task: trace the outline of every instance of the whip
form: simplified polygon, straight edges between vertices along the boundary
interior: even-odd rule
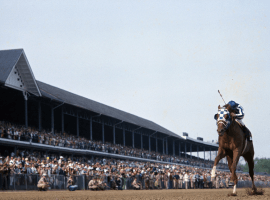
[[[226,103],[221,94],[219,90],[218,91],[218,92],[220,95],[226,106]]]

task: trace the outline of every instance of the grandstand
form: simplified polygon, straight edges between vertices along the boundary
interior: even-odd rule
[[[78,137],[83,137],[89,140],[102,141],[102,143],[108,142],[139,149],[144,149],[157,152],[161,154],[199,159],[199,152],[204,152],[204,161],[205,159],[205,151],[217,151],[218,144],[206,142],[201,138],[194,139],[190,137],[185,133],[181,136],[151,121],[120,110],[86,98],[72,93],[40,81],[36,80],[25,53],[23,49],[0,50],[0,92],[1,96],[0,101],[0,121],[6,121],[23,125],[26,127],[37,127],[39,131],[44,129],[53,133],[67,133],[74,134]],[[101,152],[76,150],[70,149],[64,147],[48,146],[42,144],[13,140],[8,141],[5,139],[0,138],[0,144],[9,148],[23,148],[36,149],[68,154],[116,157],[120,155]],[[126,159],[147,161],[148,159],[125,156]],[[192,156],[192,152],[197,152],[197,156]],[[122,160],[125,157],[121,156]]]

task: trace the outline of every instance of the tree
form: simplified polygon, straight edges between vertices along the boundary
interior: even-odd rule
[[[255,166],[254,167],[254,172],[261,172],[270,174],[270,159],[264,158],[255,158],[254,161]],[[243,171],[245,172],[249,172],[249,168],[247,162],[244,166],[243,164]]]

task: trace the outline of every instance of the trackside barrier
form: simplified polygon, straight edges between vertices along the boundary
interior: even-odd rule
[[[166,189],[179,188],[179,189],[187,187],[188,188],[199,188],[210,187],[214,188],[217,184],[214,182],[208,182],[204,183],[202,180],[193,182],[188,181],[188,182],[177,180],[169,180],[162,176],[158,179],[152,177],[136,175],[137,182],[140,186],[141,189]],[[41,177],[38,175],[28,175],[24,174],[12,175],[6,176],[0,173],[0,189],[15,190],[37,190],[37,183]],[[113,176],[109,176],[103,175],[98,176],[74,175],[73,179],[79,190],[89,190],[88,185],[89,181],[96,177],[104,183],[108,186],[104,189],[110,189],[115,182],[117,177]],[[58,190],[62,190],[67,189],[67,183],[68,177],[61,175],[51,175],[46,177],[50,185],[49,189]],[[125,190],[134,189],[132,185],[135,177],[120,177],[120,184],[119,188]],[[252,187],[252,181],[238,181],[237,188]],[[260,181],[255,182],[256,187],[270,187],[270,182]],[[221,185],[226,186],[225,179],[218,182],[219,187]]]
[[[0,190],[4,189],[3,188],[3,181],[2,174],[0,174]]]

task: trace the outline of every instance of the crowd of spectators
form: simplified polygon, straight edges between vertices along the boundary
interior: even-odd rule
[[[46,155],[36,151],[31,153],[24,150],[18,150],[16,153],[12,152],[5,152],[6,156],[0,156],[0,176],[3,180],[0,181],[7,189],[9,185],[13,185],[13,181],[17,181],[12,176],[21,174],[32,175],[38,175],[41,177],[47,177],[49,182],[51,176],[60,175],[67,177],[78,176],[86,176],[88,181],[88,188],[93,190],[104,189],[151,189],[192,188],[224,188],[229,186],[230,177],[230,173],[225,171],[217,171],[216,180],[211,179],[211,170],[192,166],[169,164],[165,164],[123,160],[118,160],[110,158],[92,157],[93,158],[60,156],[52,154]],[[265,185],[270,184],[270,176],[255,175],[255,181],[261,181],[265,183]],[[240,181],[250,180],[249,174],[237,173],[238,178]]]
[[[24,126],[20,126],[6,122],[1,121],[0,124],[0,137],[14,140],[25,141],[55,146],[77,149],[100,151],[108,153],[121,154],[119,155],[131,156],[150,159],[174,163],[183,164],[199,167],[211,168],[213,164],[213,161],[198,159],[185,158],[177,156],[168,155],[142,149],[134,148],[128,146],[124,146],[120,144],[116,144],[114,145],[108,142],[104,143],[104,144],[100,141],[87,140],[86,138],[69,135],[65,133],[62,134],[58,133],[54,134],[50,132],[42,131],[38,131],[34,128],[24,128]],[[219,163],[217,167],[219,169],[228,169],[228,166],[225,164]],[[239,166],[237,170],[241,170]]]

